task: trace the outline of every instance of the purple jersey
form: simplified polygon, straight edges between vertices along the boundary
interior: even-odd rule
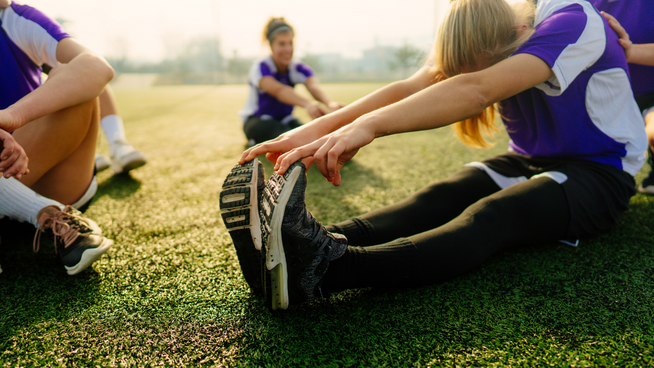
[[[654,14],[654,1],[650,0],[589,0],[597,9],[604,11],[614,16],[626,30],[630,37],[631,41],[637,44],[650,43],[654,43],[654,23],[650,17]],[[629,64],[632,88],[636,97],[651,93],[654,93],[654,67],[641,65]]]
[[[243,110],[239,111],[239,114],[245,123],[249,116],[259,116],[266,115],[276,119],[281,120],[292,114],[293,106],[284,103],[259,88],[261,79],[266,76],[271,76],[281,83],[293,87],[299,83],[303,83],[314,74],[310,67],[296,59],[292,60],[287,73],[279,73],[275,64],[270,56],[255,62],[250,71],[248,79],[248,83],[250,86],[250,94],[247,102]]]
[[[535,55],[547,63],[555,75],[549,80],[503,101],[501,107],[505,125],[511,138],[510,148],[519,153],[531,156],[555,157],[593,161],[614,166],[634,176],[644,163],[647,141],[643,121],[631,91],[626,60],[623,50],[617,41],[617,35],[610,28],[605,20],[590,3],[582,0],[539,0],[537,9],[534,35],[517,50],[516,54],[525,53]]]
[[[29,6],[12,3],[10,7],[0,9],[0,109],[5,109],[41,85],[42,64],[47,64],[51,66],[59,65],[56,59],[56,50],[58,42],[64,38],[70,37],[59,24],[49,18],[39,11]]]

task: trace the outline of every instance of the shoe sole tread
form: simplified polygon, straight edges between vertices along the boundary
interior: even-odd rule
[[[260,251],[262,242],[261,225],[259,219],[259,211],[257,189],[258,174],[260,162],[254,160],[241,165],[235,165],[227,176],[222,186],[223,189],[220,194],[219,204],[223,221],[232,239],[243,275],[251,289],[257,294],[262,294],[261,279],[261,255]],[[256,263],[256,267],[251,266]]]
[[[303,173],[301,167],[297,166],[287,171],[282,177],[275,173],[266,184],[262,198],[262,207],[260,211],[260,215],[262,222],[262,234],[265,246],[265,266],[269,274],[269,290],[266,290],[267,301],[273,310],[289,308],[288,269],[282,239],[281,227],[287,202],[299,177]]]

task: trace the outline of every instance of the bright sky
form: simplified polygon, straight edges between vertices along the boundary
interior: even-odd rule
[[[231,56],[235,49],[240,56],[260,56],[269,52],[261,45],[261,31],[269,16],[284,16],[296,29],[296,55],[302,56],[306,53],[329,53],[336,52],[351,57],[359,57],[363,49],[372,47],[376,42],[380,45],[400,45],[406,42],[427,51],[433,42],[437,12],[448,0],[202,0],[192,0],[182,1],[160,0],[104,1],[96,0],[20,0],[20,2],[36,7],[51,17],[67,19],[66,29],[83,43],[105,56],[127,56],[132,59],[153,61],[176,55],[187,40],[200,35],[214,35],[220,37],[223,56]]]

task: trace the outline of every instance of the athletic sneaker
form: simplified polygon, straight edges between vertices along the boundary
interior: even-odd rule
[[[126,141],[122,140],[118,140],[110,145],[111,168],[115,175],[116,174],[126,173],[132,170],[140,167],[146,164],[147,161],[145,156]]]
[[[85,269],[98,259],[113,245],[113,241],[105,238],[100,233],[96,223],[81,216],[80,212],[69,206],[62,211],[58,206],[52,205],[42,208],[37,215],[39,226],[36,233],[33,246],[34,252],[38,252],[41,232],[46,232],[54,238],[55,248],[55,253],[58,254],[68,274],[73,275],[77,274]]]
[[[264,284],[267,301],[273,310],[286,309],[290,306],[308,302],[323,296],[321,288],[322,279],[328,267],[329,262],[342,256],[347,248],[347,239],[342,234],[330,233],[305,207],[306,168],[300,161],[293,164],[282,177],[275,173],[266,184],[261,201],[260,210],[264,246],[262,250],[265,259],[264,270]]]
[[[261,238],[261,228],[258,208],[259,198],[265,184],[264,169],[259,160],[255,159],[242,165],[235,165],[224,182],[222,191],[220,195],[220,203],[221,215],[232,239],[242,271],[247,283],[255,294],[263,296],[263,290],[261,282],[262,262],[260,249],[262,245]]]
[[[111,164],[111,161],[106,156],[98,154],[95,155],[95,160],[96,172],[100,172],[105,170],[109,168]]]

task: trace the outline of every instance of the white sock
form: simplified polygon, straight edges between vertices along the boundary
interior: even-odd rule
[[[121,140],[126,141],[126,138],[122,118],[117,115],[107,115],[101,119],[100,124],[107,140],[111,146],[117,141]]]
[[[58,205],[63,211],[64,205],[58,202],[40,195],[35,192],[12,177],[8,179],[2,177],[0,180],[0,214],[22,222],[29,222],[38,228],[39,225],[36,217],[39,211],[43,208],[50,205]]]

